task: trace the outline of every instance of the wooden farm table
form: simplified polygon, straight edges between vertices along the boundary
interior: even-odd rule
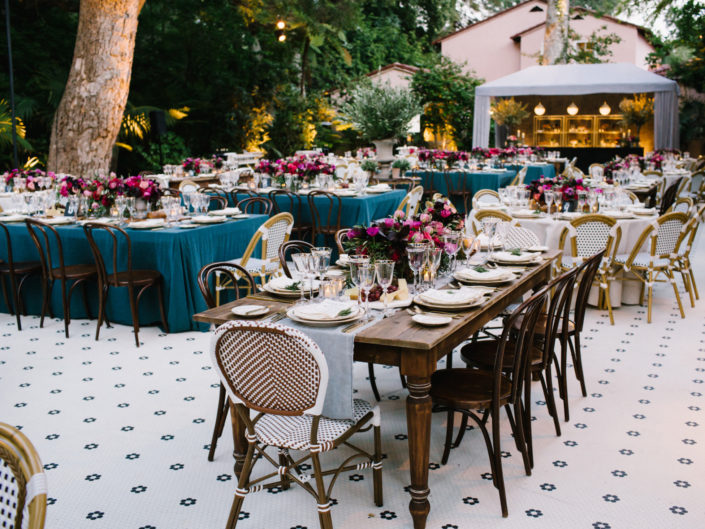
[[[523,274],[507,286],[495,292],[483,306],[466,312],[446,326],[435,328],[422,327],[414,323],[405,311],[398,311],[395,315],[361,331],[355,337],[354,360],[399,367],[401,374],[406,376],[409,394],[406,404],[411,485],[410,489],[411,501],[409,507],[415,529],[424,529],[430,508],[429,497],[428,469],[430,454],[431,421],[432,401],[430,395],[432,373],[436,372],[438,360],[450,354],[452,350],[479,330],[523,294],[549,281],[553,262],[560,254],[559,250],[544,253],[545,261],[534,267],[527,267]],[[196,321],[219,325],[237,318],[230,312],[233,305],[253,303],[253,298],[244,298],[198,314],[193,316]],[[231,409],[235,450],[235,472],[239,473],[242,467],[247,447],[244,426],[240,424],[235,410]],[[267,305],[274,310],[283,310],[292,305],[275,299],[263,301],[264,296],[257,294],[258,303]]]

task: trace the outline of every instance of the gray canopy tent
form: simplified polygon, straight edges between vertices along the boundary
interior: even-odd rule
[[[603,64],[572,64],[541,66],[533,66],[484,84],[476,89],[473,130],[473,147],[487,147],[489,143],[490,127],[490,98],[535,95],[579,95],[603,93],[654,93],[654,145],[656,149],[667,148],[677,148],[679,144],[678,87],[676,82],[628,63],[615,64],[605,63]]]

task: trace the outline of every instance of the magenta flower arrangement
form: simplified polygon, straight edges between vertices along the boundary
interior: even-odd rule
[[[13,169],[13,170],[5,172],[2,177],[6,185],[13,186],[14,184],[14,178],[24,178],[25,182],[26,190],[31,192],[39,189],[38,178],[50,177],[53,183],[56,179],[56,175],[52,172],[46,172],[40,169]]]
[[[375,158],[376,156],[376,150],[375,148],[371,148],[365,147],[366,148],[361,148],[356,151],[356,157],[359,159],[364,159]]]
[[[319,154],[313,155],[305,155],[293,156],[282,159],[278,159],[274,161],[265,159],[260,160],[256,166],[254,171],[272,176],[279,184],[284,183],[286,174],[294,174],[300,181],[307,182],[311,182],[320,174],[327,174],[336,179],[335,166],[324,161],[323,155]]]
[[[123,180],[122,185],[124,194],[129,197],[141,198],[154,205],[158,202],[162,194],[161,190],[156,182],[140,176],[130,176]]]
[[[183,161],[182,166],[185,172],[193,171],[196,176],[201,172],[202,168],[206,166],[211,167],[212,163],[204,159],[198,158],[187,158]]]

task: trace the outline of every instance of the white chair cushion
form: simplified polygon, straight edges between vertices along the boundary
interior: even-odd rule
[[[245,269],[249,272],[257,274],[261,273],[263,264],[265,267],[265,273],[270,274],[276,272],[280,267],[280,262],[267,262],[261,259],[254,258],[250,258],[245,265]],[[241,261],[241,258],[227,261],[227,262],[236,264],[240,265]]]
[[[650,267],[650,254],[645,252],[638,253],[631,266],[637,266],[645,268]],[[666,268],[670,262],[668,258],[654,258],[654,268]],[[619,254],[614,259],[615,263],[620,264],[625,264],[630,254]]]
[[[312,416],[308,415],[298,416],[264,415],[255,425],[255,432],[258,441],[266,445],[297,450],[309,450],[312,421]],[[366,400],[354,399],[353,416],[352,420],[341,420],[331,419],[321,416],[318,429],[318,441],[324,451],[332,449],[332,442],[343,435],[363,417],[372,410],[377,416],[379,412],[377,405],[373,408]]]

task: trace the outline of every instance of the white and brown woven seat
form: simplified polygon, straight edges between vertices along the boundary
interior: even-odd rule
[[[494,219],[501,222],[505,222],[509,223],[510,227],[516,227],[520,226],[519,222],[503,211],[492,209],[483,209],[481,210],[473,210],[470,215],[470,217],[475,234],[478,235],[482,232],[482,220],[487,218]]]
[[[585,260],[600,252],[604,251],[602,262],[596,274],[597,282],[608,310],[611,325],[614,324],[610,295],[610,283],[614,279],[611,269],[613,265],[615,249],[619,246],[621,238],[621,229],[614,218],[596,214],[589,214],[573,220],[562,231],[559,242],[559,249],[565,252],[558,267],[562,271],[567,270],[580,265]],[[569,249],[565,246],[570,240]]]
[[[372,468],[375,505],[382,506],[382,459],[379,409],[363,401],[355,400],[353,417],[345,420],[329,419],[321,415],[329,377],[327,363],[319,346],[302,332],[276,323],[240,320],[225,323],[216,330],[211,343],[212,362],[240,419],[245,426],[248,448],[235,492],[227,528],[235,529],[244,498],[248,494],[277,487],[288,488],[292,481],[312,495],[317,501],[321,529],[333,529],[330,508],[331,485],[327,489],[322,478],[327,475],[336,477],[340,472]],[[320,455],[344,444],[355,452],[338,466],[322,471]],[[356,432],[374,430],[374,451],[370,453],[350,443],[349,438]],[[267,460],[275,467],[274,471],[252,480],[250,476],[259,457]],[[314,474],[307,474],[301,466],[311,460]],[[306,451],[306,455],[293,459],[288,450]],[[278,460],[267,452],[268,447],[278,447]],[[363,458],[362,462],[354,464],[355,458]]]
[[[29,529],[43,529],[45,521],[47,500],[47,488],[46,479],[40,459],[30,440],[21,432],[12,426],[0,422],[0,527],[4,528]]]
[[[417,214],[420,206],[424,191],[423,186],[417,186],[408,192],[397,207],[396,210],[404,211],[405,215],[405,218],[410,218]]]
[[[529,229],[518,226],[511,226],[507,231],[505,247],[509,249],[525,249],[540,246],[540,241],[537,235]]]
[[[502,205],[498,192],[491,189],[480,189],[472,196],[472,208],[475,209],[489,208],[490,209],[499,207]]]
[[[688,214],[675,212],[663,215],[654,221],[644,230],[630,253],[617,255],[614,260],[615,264],[623,269],[626,274],[623,280],[638,279],[642,284],[640,301],[643,305],[644,287],[648,291],[647,311],[647,322],[651,323],[653,291],[653,287],[659,276],[664,275],[666,281],[672,284],[681,317],[685,317],[674,274],[677,264],[679,247],[689,233]],[[642,248],[648,239],[650,247],[642,252]]]

